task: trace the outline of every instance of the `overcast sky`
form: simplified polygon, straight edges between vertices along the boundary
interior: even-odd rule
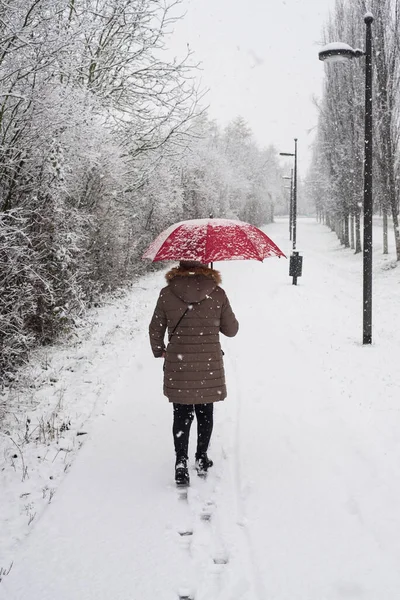
[[[294,137],[298,137],[299,161],[299,172],[303,177],[310,157],[309,147],[318,116],[312,102],[313,95],[320,96],[324,67],[317,57],[322,29],[334,4],[334,0],[184,0],[183,5],[187,15],[176,25],[173,40],[174,52],[183,53],[188,43],[202,65],[200,76],[205,87],[210,89],[206,101],[210,106],[208,113],[222,125],[238,115],[242,115],[249,123],[260,145],[275,144],[280,151],[294,151]]]

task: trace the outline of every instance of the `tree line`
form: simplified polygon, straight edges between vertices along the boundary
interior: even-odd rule
[[[318,106],[319,117],[310,170],[305,183],[307,193],[313,198],[319,218],[336,231],[342,243],[358,252],[362,251],[362,225],[364,146],[364,101],[365,61],[363,57],[344,64],[328,64],[326,68],[322,99]],[[374,213],[383,217],[383,252],[388,254],[389,223],[392,223],[393,239],[398,262],[400,258],[399,207],[399,149],[400,127],[399,113],[400,105],[400,0],[336,0],[334,9],[324,29],[323,44],[335,41],[345,42],[356,49],[365,47],[365,27],[363,16],[370,10],[375,18],[372,25],[373,39],[373,180]]]
[[[202,107],[203,93],[195,84],[196,62],[190,51],[180,59],[168,57],[168,39],[179,16],[179,0],[167,3],[163,0],[0,0],[0,383],[6,381],[35,345],[51,343],[61,331],[73,326],[79,316],[105,292],[126,285],[145,268],[140,258],[144,248],[160,231],[177,220],[213,216],[239,218],[259,225],[272,221],[274,205],[282,200],[281,172],[275,148],[259,148],[248,125],[239,117],[223,129],[210,120]]]

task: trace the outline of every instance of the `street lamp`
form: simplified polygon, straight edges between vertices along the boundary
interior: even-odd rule
[[[296,248],[297,234],[297,138],[294,139],[295,145],[295,152],[291,153],[281,152],[279,156],[289,156],[294,157],[294,175],[293,182],[292,219],[292,227],[293,231],[292,240],[293,244],[292,245],[293,250],[297,249]]]
[[[292,240],[292,235],[293,213],[293,169],[291,169],[291,175],[289,176],[282,176],[282,178],[286,180],[290,180],[290,186],[284,186],[285,188],[289,187],[290,191],[289,208],[289,239]]]
[[[365,55],[366,59],[365,80],[365,122],[364,145],[364,220],[363,231],[364,237],[363,260],[363,344],[372,344],[372,220],[373,208],[372,185],[372,70],[372,30],[373,16],[369,11],[364,17],[366,28],[366,51],[354,49],[346,44],[336,42],[326,45],[319,53],[319,60],[333,62],[342,62],[354,58],[358,58]]]
[[[295,149],[294,153],[281,152],[279,156],[287,156],[294,157],[293,189],[292,198],[292,209],[291,213],[292,223],[292,246],[293,252],[290,258],[289,275],[293,277],[292,284],[297,286],[297,278],[302,275],[302,258],[296,250],[297,236],[297,138],[294,139],[295,145]]]

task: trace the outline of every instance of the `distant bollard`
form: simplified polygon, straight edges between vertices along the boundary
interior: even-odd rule
[[[299,251],[294,251],[290,257],[289,272],[289,276],[293,277],[292,285],[297,285],[297,278],[302,276],[302,271],[303,257],[299,255]]]

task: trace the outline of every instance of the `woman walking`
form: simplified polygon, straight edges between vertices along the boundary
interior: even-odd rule
[[[227,395],[222,353],[219,338],[220,332],[229,337],[235,336],[238,330],[238,324],[225,292],[219,285],[221,281],[219,272],[210,268],[206,265],[195,261],[181,261],[178,266],[167,273],[166,278],[168,285],[162,289],[149,327],[150,341],[154,357],[165,358],[164,369],[164,394],[173,405],[173,435],[176,458],[175,465],[175,480],[178,485],[189,485],[189,474],[187,464],[190,427],[195,413],[197,420],[196,468],[198,475],[204,476],[213,464],[207,453],[213,427],[213,403],[224,400]],[[165,346],[164,337],[168,328],[168,346]]]

